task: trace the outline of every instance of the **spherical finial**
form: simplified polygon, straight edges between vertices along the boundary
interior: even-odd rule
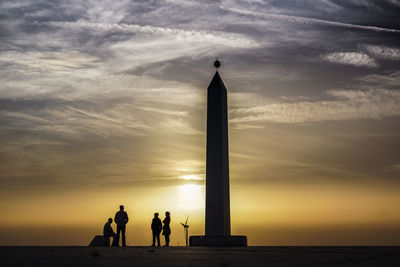
[[[221,65],[220,61],[218,59],[218,57],[214,63],[214,67],[218,69]]]

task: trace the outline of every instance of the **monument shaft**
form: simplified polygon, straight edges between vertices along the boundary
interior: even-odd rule
[[[191,236],[189,240],[190,246],[247,246],[247,236],[232,236],[230,224],[230,199],[229,176],[229,160],[228,137],[228,123],[227,90],[218,72],[221,63],[217,60],[213,63],[217,70],[207,90],[207,134],[206,157],[206,201],[205,236]]]
[[[229,164],[228,135],[227,90],[218,72],[216,72],[213,79],[210,84],[207,91],[207,137],[206,160],[206,213],[205,232],[206,236],[227,236],[231,235],[230,222]]]

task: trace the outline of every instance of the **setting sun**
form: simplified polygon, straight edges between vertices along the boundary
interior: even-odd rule
[[[183,209],[184,210],[196,210],[200,209],[204,207],[204,186],[199,185],[195,184],[187,184],[183,185],[179,185],[179,208]]]

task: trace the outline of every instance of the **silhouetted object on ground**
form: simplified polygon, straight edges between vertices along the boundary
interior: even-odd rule
[[[103,234],[105,242],[105,246],[110,246],[110,237],[114,238],[113,239],[112,246],[116,246],[116,234],[113,230],[111,225],[113,221],[112,218],[109,218],[107,222],[105,224],[103,228]]]
[[[167,243],[164,245],[168,247],[170,242],[170,233],[171,235],[170,223],[171,219],[170,218],[170,213],[167,211],[165,214],[166,217],[165,218],[163,221],[164,225],[163,226],[162,236],[163,234],[165,237],[165,242]]]
[[[122,234],[122,245],[125,246],[126,246],[126,236],[125,238],[126,225],[128,222],[129,221],[127,213],[124,210],[124,206],[122,205],[120,205],[120,209],[116,214],[114,220],[117,225],[117,231],[116,246],[119,246],[120,234]]]
[[[217,60],[213,63],[217,70],[207,90],[207,134],[206,157],[206,211],[205,236],[190,236],[190,246],[247,246],[247,237],[243,236],[231,236],[230,219],[230,203],[229,180],[229,160],[228,137],[228,120],[227,97],[227,90],[218,72],[221,63]]]
[[[157,243],[159,247],[160,245],[160,235],[162,228],[162,223],[159,217],[159,213],[155,213],[154,215],[154,219],[153,217],[151,225],[152,235],[152,246],[155,246],[155,242],[157,239]]]
[[[185,222],[186,223],[181,223],[181,224],[184,228],[185,239],[186,243],[186,247],[188,247],[188,231],[189,225],[187,225],[188,220],[189,216],[188,216]]]
[[[105,240],[103,235],[96,235],[90,243],[89,246],[92,247],[105,247]]]

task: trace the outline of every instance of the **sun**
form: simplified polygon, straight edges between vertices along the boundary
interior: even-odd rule
[[[204,207],[204,186],[195,184],[185,184],[179,186],[179,205],[181,209],[188,210],[195,210],[200,209]]]

